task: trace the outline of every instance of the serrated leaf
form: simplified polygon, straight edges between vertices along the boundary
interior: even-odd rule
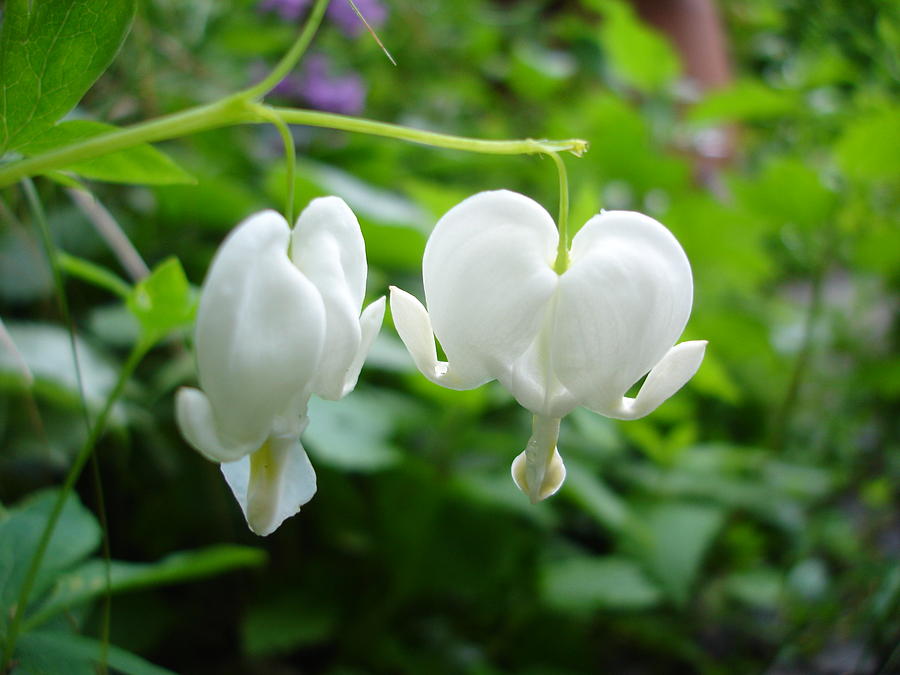
[[[610,609],[637,610],[648,609],[658,604],[662,595],[659,590],[634,561],[624,557],[616,556],[597,557],[581,555],[545,564],[541,572],[541,594],[547,605],[558,610],[573,613],[581,613],[603,608]]]
[[[20,147],[46,130],[73,108],[113,60],[129,30],[136,7],[135,0],[58,0],[35,2],[27,0],[8,0],[5,7],[3,25],[0,31],[0,154]]]
[[[152,185],[188,184],[196,183],[196,179],[158,149],[148,144],[141,144],[136,146],[86,161],[60,167],[83,177],[107,182]],[[25,156],[34,156],[82,140],[98,136],[116,130],[115,126],[99,122],[86,120],[72,120],[59,123],[43,132],[40,136],[18,149]]]
[[[128,308],[139,321],[145,339],[155,342],[164,337],[173,330],[187,326],[192,322],[196,312],[197,300],[189,284],[179,261],[175,258],[170,258],[157,266],[150,275],[136,284],[126,300]]]

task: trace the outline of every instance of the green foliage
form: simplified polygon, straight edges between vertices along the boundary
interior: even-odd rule
[[[284,206],[288,190],[281,140],[268,124],[211,130],[167,145],[166,156],[146,145],[36,180],[66,279],[89,418],[97,414],[129,349],[141,341],[159,343],[131,380],[96,451],[108,518],[112,606],[110,667],[123,672],[161,673],[132,653],[180,672],[441,673],[698,673],[821,672],[846,669],[840,655],[854,654],[862,674],[896,672],[900,575],[895,532],[900,466],[896,414],[900,385],[896,307],[900,277],[900,153],[897,146],[900,15],[891,2],[826,0],[729,0],[719,3],[735,73],[733,84],[684,99],[690,62],[677,56],[669,37],[643,22],[631,3],[461,0],[451,3],[387,3],[391,18],[377,30],[400,63],[395,69],[366,34],[349,38],[327,19],[313,46],[340,75],[358,74],[367,88],[365,117],[481,138],[586,138],[592,145],[585,157],[565,159],[571,180],[571,225],[577,229],[600,209],[638,209],[666,223],[686,249],[694,275],[694,309],[683,339],[709,339],[706,361],[688,385],[650,417],[621,423],[579,408],[563,421],[559,447],[569,473],[560,494],[533,507],[510,482],[510,463],[528,438],[529,418],[499,385],[459,393],[435,386],[418,374],[387,319],[355,391],[339,402],[313,400],[303,442],[317,471],[318,494],[299,514],[266,540],[251,535],[217,468],[187,446],[173,423],[173,392],[196,377],[188,336],[199,284],[228,230],[253,211]],[[43,25],[19,20],[39,13],[69,31],[58,12],[88,2],[7,0],[0,49],[0,81],[14,122],[36,100],[43,116],[11,139],[9,161],[109,128],[83,119],[109,120],[119,128],[213,100],[258,78],[256,62],[282,55],[296,26],[260,9],[258,2],[144,3],[122,55],[89,92],[101,69],[74,36],[54,51],[47,73],[70,86],[35,100],[30,79],[6,78],[23,51],[9,51],[13,34],[47,41]],[[35,493],[0,516],[0,627],[4,626],[52,493],[86,435],[77,374],[53,294],[49,270],[21,193],[14,186],[0,193],[0,311],[14,351],[0,334],[0,497],[8,504]],[[395,284],[423,298],[420,265],[429,230],[447,209],[481,189],[514,188],[556,212],[556,174],[547,158],[480,156],[295,125],[297,208],[323,193],[342,196],[360,218],[369,258],[368,301]],[[87,478],[67,505],[17,647],[18,672],[94,673],[102,632],[95,607],[105,591],[105,564],[96,555],[98,504]],[[135,287],[119,277],[120,260],[61,189],[83,179],[147,261],[165,261]],[[127,27],[125,1],[100,15],[72,13],[101,43],[117,44]],[[707,139],[719,135],[735,145],[730,158],[699,157]],[[286,93],[267,97],[279,105],[307,105]],[[257,574],[218,575],[237,568],[261,569]]]
[[[193,183],[195,179],[159,150],[147,144],[143,144],[83,162],[72,164],[66,169],[82,177],[109,182],[154,185]],[[23,155],[30,156],[53,150],[74,142],[105,134],[117,128],[111,125],[85,120],[73,120],[62,122],[46,130],[38,137],[18,148]]]
[[[196,312],[197,299],[186,278],[180,262],[175,258],[171,258],[157,265],[150,275],[136,284],[127,298],[126,303],[130,311],[139,320],[143,339],[151,344],[156,342],[175,330],[190,325]]]
[[[131,24],[136,8],[135,0],[55,0],[51,2],[31,2],[27,0],[7,0],[0,41],[0,117],[3,121],[0,137],[0,153],[18,148],[39,136],[76,105],[90,87],[106,69],[119,50]]]

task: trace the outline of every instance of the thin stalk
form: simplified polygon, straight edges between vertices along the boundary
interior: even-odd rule
[[[587,141],[579,139],[556,140],[538,139],[506,140],[488,140],[449,135],[360,118],[309,110],[265,106],[247,101],[236,95],[217,102],[87,139],[52,151],[0,167],[0,188],[22,178],[64,168],[73,164],[145,143],[174,139],[198,132],[241,123],[271,123],[271,115],[266,112],[271,110],[286,123],[353,132],[411,142],[429,146],[486,154],[514,155],[523,154],[548,154],[565,151],[580,157],[588,148]]]
[[[61,266],[41,201],[32,181],[26,178],[22,183],[23,190],[41,234],[41,239],[53,273],[56,296],[62,317],[67,327],[75,371],[77,386],[82,404],[82,410],[86,431],[90,433],[91,425],[90,414],[87,406],[77,346],[75,327],[71,315],[63,282]],[[105,505],[99,469],[96,457],[92,452],[91,459],[97,505],[102,534],[102,547],[105,563],[106,588],[101,623],[101,638],[100,675],[106,675],[107,669],[110,619],[110,600],[109,589],[111,584],[110,569],[110,552]]]
[[[424,145],[484,154],[514,155],[523,154],[547,154],[566,151],[580,157],[587,150],[588,142],[580,139],[557,140],[537,139],[507,140],[488,140],[450,135],[355,117],[309,110],[278,107],[270,108],[286,123],[346,131],[396,139]]]
[[[793,365],[787,389],[775,416],[770,437],[770,447],[779,452],[784,448],[789,429],[814,349],[814,331],[822,310],[824,297],[824,283],[825,269],[827,262],[823,261],[815,271],[812,280],[810,295],[811,295],[804,322],[801,346]]]
[[[555,162],[559,177],[559,208],[558,227],[559,237],[557,255],[554,265],[554,269],[559,275],[567,270],[569,265],[568,234],[569,192],[567,174],[564,161],[556,152],[548,153]]]
[[[296,65],[310,44],[320,24],[329,0],[317,0],[300,33],[291,47],[275,67],[263,80],[240,93],[240,96],[249,99],[257,99],[262,97],[278,85],[281,81]]]
[[[289,127],[280,117],[269,109],[265,107],[266,113],[264,114],[270,115],[270,120],[279,132],[283,143],[285,155],[285,160],[287,164],[287,191],[285,213],[285,217],[289,224],[293,225],[294,219],[294,208],[296,161],[296,153],[294,140]]]
[[[0,187],[4,187],[27,177],[66,167],[76,163],[146,143],[150,143],[182,137],[195,133],[249,121],[245,100],[237,94],[210,104],[200,106],[97,136],[0,167]]]
[[[143,341],[136,344],[119,374],[118,380],[106,399],[103,406],[67,475],[33,556],[15,606],[15,612],[11,619],[2,656],[2,664],[6,666],[10,663],[19,634],[22,620],[44,556],[64,506],[87,461],[93,453],[94,448],[104,430],[113,406],[120,396],[125,386],[135,369],[151,346]]]

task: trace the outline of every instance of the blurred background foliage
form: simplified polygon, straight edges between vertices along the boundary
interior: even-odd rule
[[[121,583],[112,602],[112,642],[183,673],[444,673],[558,675],[581,673],[887,673],[900,671],[900,593],[898,284],[900,280],[900,5],[872,0],[723,0],[719,5],[734,66],[734,82],[707,94],[689,86],[676,48],[620,1],[383,0],[359,3],[400,65],[391,65],[371,38],[336,12],[325,21],[307,59],[270,99],[287,105],[316,106],[449,133],[486,138],[585,138],[592,147],[582,159],[568,158],[575,227],[602,208],[641,210],[666,223],[684,245],[695,273],[695,307],[685,338],[710,340],[706,361],[689,386],[647,419],[621,423],[580,410],[565,420],[560,444],[570,475],[557,497],[532,507],[509,479],[509,465],[528,437],[529,418],[498,385],[463,393],[443,390],[420,378],[387,320],[356,392],[340,403],[314,401],[305,441],[320,479],[317,497],[266,540],[252,536],[217,469],[184,444],[173,424],[173,390],[194,378],[188,330],[155,349],[130,383],[98,451],[112,558],[137,562],[164,560],[174,551],[235,544],[260,550],[207,548],[205,555],[239,557],[181,575],[189,579],[231,567],[254,567],[166,590]],[[421,294],[421,257],[429,229],[445,210],[476,191],[503,188],[524,192],[556,211],[555,167],[544,158],[473,155],[324,130],[296,128],[298,202],[337,193],[357,212],[367,241],[372,299],[394,284]],[[305,3],[244,0],[146,0],[116,61],[76,110],[74,116],[122,125],[221,97],[259,78],[292,41]],[[9,508],[38,489],[59,484],[86,433],[67,338],[35,224],[18,187],[2,190],[0,315],[36,380],[26,387],[12,351],[0,350],[0,499]],[[244,215],[284,204],[285,172],[279,138],[271,128],[239,127],[207,132],[161,146],[197,183],[153,187],[87,182],[151,267],[175,255],[198,286],[221,239]],[[101,403],[139,330],[123,305],[98,286],[71,279],[66,286],[79,339],[88,407]],[[54,239],[61,249],[126,276],[119,261],[61,185],[37,181]],[[57,562],[65,568],[97,548],[97,497],[88,476],[81,481],[81,525],[82,549]],[[98,614],[82,597],[66,619],[79,632],[97,636]],[[705,143],[732,137],[732,160],[706,162]],[[40,512],[42,498],[34,497],[14,513]]]

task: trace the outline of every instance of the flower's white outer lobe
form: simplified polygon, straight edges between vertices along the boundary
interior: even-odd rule
[[[259,213],[242,222],[223,244],[214,259],[202,290],[195,337],[200,389],[182,387],[176,398],[176,419],[187,441],[210,460],[222,462],[222,470],[254,533],[268,535],[312,497],[316,488],[315,474],[298,438],[307,424],[306,407],[312,393],[337,400],[354,388],[361,365],[383,319],[384,297],[360,312],[367,274],[364,244],[355,216],[341,199],[329,197],[315,200],[302,212],[292,233],[286,221],[272,210]]]
[[[397,330],[423,374],[441,385],[464,390],[497,378],[522,405],[536,414],[535,431],[524,458],[512,467],[515,480],[535,502],[555,492],[566,475],[548,425],[581,404],[610,417],[631,419],[648,414],[677,390],[697,371],[705,350],[704,340],[673,346],[686,325],[692,305],[692,280],[689,262],[675,237],[657,221],[638,213],[611,211],[594,216],[577,234],[571,246],[569,268],[559,276],[553,269],[559,237],[551,216],[532,199],[507,191],[479,193],[454,207],[438,222],[427,244],[423,264],[423,277],[428,311],[410,294],[391,288],[391,304]],[[650,375],[636,400],[624,397],[629,388],[650,370]],[[437,336],[449,359],[445,364],[437,361],[433,336]]]

